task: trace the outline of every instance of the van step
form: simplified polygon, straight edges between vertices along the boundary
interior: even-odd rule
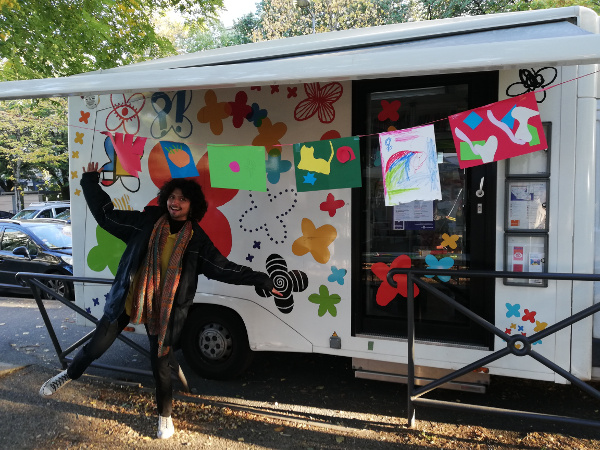
[[[376,361],[357,358],[352,358],[352,364],[356,378],[375,380],[406,384],[408,379],[407,375],[408,371],[407,364]],[[457,378],[443,385],[439,388],[478,393],[485,393],[490,381],[490,374],[473,372]],[[421,366],[415,366],[415,384],[419,386],[423,386],[444,376],[453,372],[452,370]]]

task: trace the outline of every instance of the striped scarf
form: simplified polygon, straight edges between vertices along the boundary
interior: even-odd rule
[[[169,351],[169,346],[163,346],[170,317],[174,298],[181,274],[183,254],[192,236],[192,224],[188,220],[179,232],[166,270],[164,274],[164,279],[161,284],[161,256],[170,232],[169,221],[165,213],[155,224],[149,241],[147,254],[134,292],[130,322],[136,324],[146,323],[149,334],[158,336],[158,357],[165,356]]]

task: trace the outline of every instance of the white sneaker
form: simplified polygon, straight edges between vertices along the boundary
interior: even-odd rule
[[[164,417],[159,414],[158,428],[157,437],[160,439],[168,439],[173,436],[174,432],[175,432],[173,422],[171,417]]]
[[[68,375],[66,369],[55,376],[51,378],[44,383],[40,389],[39,394],[43,397],[47,397],[52,395],[58,390],[72,380]]]

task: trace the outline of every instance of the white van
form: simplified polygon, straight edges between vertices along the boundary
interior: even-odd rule
[[[188,361],[201,375],[224,378],[241,373],[254,351],[312,352],[353,357],[358,376],[400,380],[407,360],[406,298],[399,294],[378,302],[377,292],[384,281],[371,270],[375,263],[393,264],[401,254],[408,256],[411,268],[427,268],[427,257],[451,257],[454,269],[496,271],[511,270],[593,274],[597,253],[598,201],[599,100],[600,22],[594,11],[579,7],[409,23],[282,39],[167,58],[69,78],[1,83],[0,99],[69,95],[69,135],[75,276],[112,278],[124,245],[100,229],[88,211],[78,183],[82,166],[93,160],[103,166],[102,184],[118,209],[139,209],[154,201],[160,185],[172,177],[194,177],[203,185],[210,207],[202,226],[227,258],[275,276],[286,286],[286,306],[247,287],[232,286],[202,279],[181,345]],[[585,282],[455,277],[438,285],[439,289],[507,333],[532,334],[594,303],[594,285]],[[534,90],[549,145],[549,150],[464,170],[459,168],[447,116]],[[443,199],[427,205],[434,213],[425,221],[414,208],[384,206],[378,133],[428,124],[434,124]],[[423,374],[460,368],[506,345],[499,337],[468,320],[432,295],[422,291],[416,298],[416,362]],[[359,135],[363,182],[361,187],[298,193],[292,144]],[[267,192],[211,188],[206,144],[265,145]],[[593,337],[600,335],[600,323],[588,319],[535,343],[536,351],[585,381],[597,376],[592,361]],[[534,360],[511,355],[480,368],[481,376],[465,382],[479,386],[489,374],[564,382],[562,377]],[[106,134],[119,132],[145,139],[139,176],[130,175],[119,162]],[[81,285],[76,288],[76,303],[100,317],[107,286]],[[510,192],[522,188],[534,191],[545,218],[532,226],[529,210],[512,202]],[[536,263],[518,265],[519,254]],[[514,215],[524,218],[522,226],[514,226]],[[306,252],[293,245],[300,239]]]

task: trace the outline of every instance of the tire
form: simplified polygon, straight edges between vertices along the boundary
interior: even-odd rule
[[[253,353],[250,349],[246,330],[242,320],[237,314],[228,309],[220,307],[203,306],[192,309],[186,321],[181,340],[181,347],[186,361],[196,374],[204,378],[222,380],[232,379],[238,377],[247,369],[253,358]]]
[[[68,300],[73,300],[73,287],[71,283],[63,280],[53,280],[49,279],[45,281],[46,285],[55,292],[62,296]],[[56,298],[45,292],[41,292],[43,299],[50,300]]]

